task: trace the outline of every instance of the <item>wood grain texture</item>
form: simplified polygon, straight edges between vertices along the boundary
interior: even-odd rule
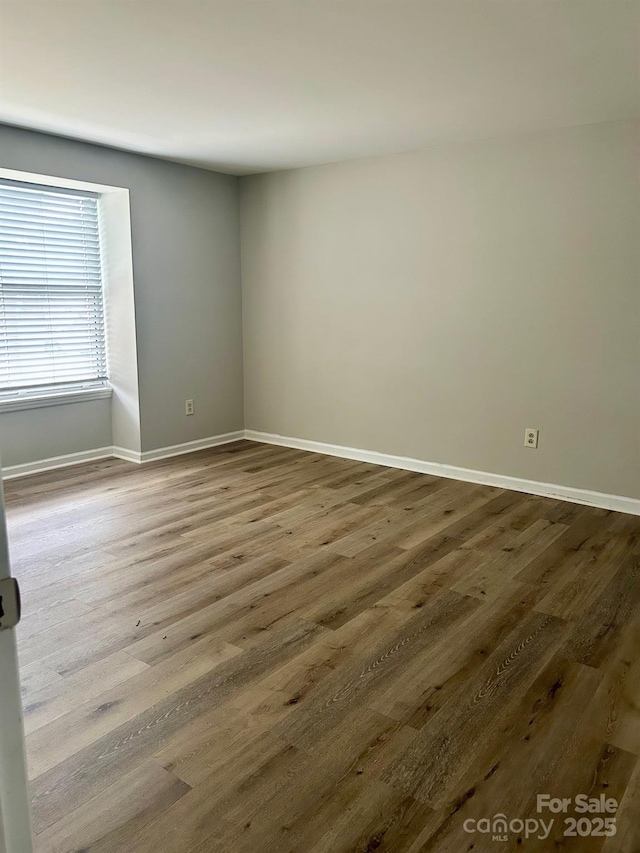
[[[255,853],[256,849],[281,853],[412,853],[504,850],[638,852],[640,842],[640,518],[362,463],[243,441],[142,467],[113,459],[9,481],[6,496],[13,567],[23,589],[24,619],[18,631],[37,853]],[[563,838],[559,823],[545,841],[511,836],[502,844],[464,831],[464,820],[496,815],[536,818],[536,794],[597,796],[604,791],[621,802],[615,838]]]

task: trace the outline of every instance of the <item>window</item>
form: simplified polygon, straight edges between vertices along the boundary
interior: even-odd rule
[[[14,182],[0,182],[0,401],[37,395],[50,395],[106,386],[107,366],[97,194],[44,187]]]

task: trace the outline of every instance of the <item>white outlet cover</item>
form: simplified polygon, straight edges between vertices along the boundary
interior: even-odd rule
[[[538,438],[539,430],[532,428],[525,428],[525,435],[524,446],[531,448],[538,448]]]

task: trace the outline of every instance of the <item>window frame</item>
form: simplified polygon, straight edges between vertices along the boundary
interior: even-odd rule
[[[108,378],[67,383],[57,386],[53,384],[20,389],[0,391],[0,413],[111,398],[113,393],[113,388]],[[97,198],[99,219],[102,197],[99,186],[81,182],[65,180],[39,180],[40,176],[30,174],[25,182],[25,173],[16,173],[11,170],[0,169],[0,181],[42,189],[46,191],[92,196]],[[103,314],[106,314],[106,286],[104,269],[103,228],[99,224],[99,231],[101,254],[101,267],[100,276]],[[108,342],[105,316],[104,331],[104,344],[107,351],[107,370],[108,368]]]

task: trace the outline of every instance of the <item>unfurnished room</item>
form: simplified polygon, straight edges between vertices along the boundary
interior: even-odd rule
[[[0,0],[0,853],[640,853],[640,0]]]

